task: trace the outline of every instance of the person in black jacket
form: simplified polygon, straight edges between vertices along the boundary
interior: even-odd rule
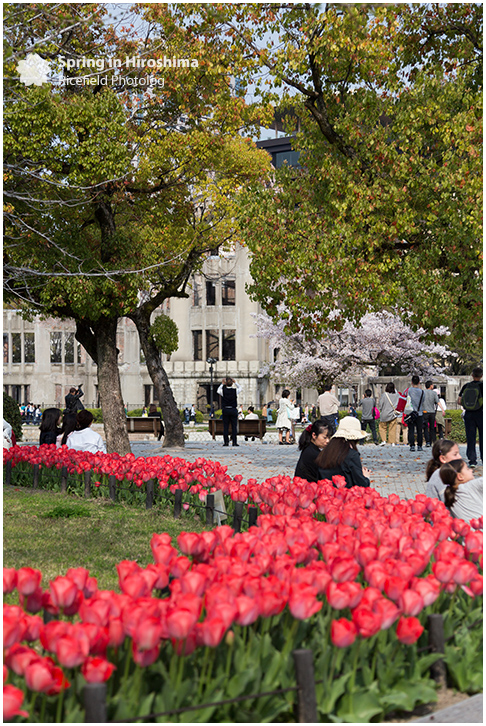
[[[159,418],[160,422],[160,429],[158,437],[158,441],[160,441],[165,432],[161,412],[159,412],[155,403],[151,403],[149,406],[148,417],[152,417]]]
[[[362,440],[368,436],[366,432],[361,430],[360,420],[346,415],[340,422],[337,430],[326,447],[321,451],[316,460],[319,471],[319,480],[325,479],[332,480],[332,476],[339,475],[344,476],[346,480],[346,489],[354,486],[369,487],[370,483],[369,476],[370,472],[367,468],[362,466],[360,456],[357,450],[357,441]]]
[[[61,432],[60,425],[62,417],[62,413],[60,409],[56,408],[48,408],[43,411],[40,427],[40,436],[39,443],[40,445],[47,444],[56,444],[57,437]]]
[[[320,420],[316,420],[313,424],[309,424],[304,430],[299,439],[299,449],[301,452],[295,471],[294,477],[299,477],[310,482],[317,482],[319,479],[319,470],[315,462],[321,450],[325,448],[329,442],[329,428],[327,424]]]
[[[80,399],[84,394],[82,390],[81,383],[78,388],[71,387],[69,393],[65,397],[65,413],[75,413],[80,410],[84,410],[84,406],[80,400]]]
[[[222,382],[217,391],[218,395],[222,396],[222,409],[224,446],[229,446],[229,426],[231,422],[232,441],[233,446],[238,446],[237,439],[238,412],[237,405],[237,397],[242,389],[232,378],[226,377]]]

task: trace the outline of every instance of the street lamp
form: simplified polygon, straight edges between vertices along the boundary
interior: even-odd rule
[[[213,410],[213,367],[216,362],[217,362],[215,358],[209,357],[208,356],[207,360],[208,365],[209,363],[210,369],[210,417],[212,416]]]

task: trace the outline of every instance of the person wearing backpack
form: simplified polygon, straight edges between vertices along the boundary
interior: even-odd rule
[[[417,450],[422,452],[423,434],[423,406],[424,392],[420,387],[420,380],[417,375],[413,375],[411,379],[411,385],[408,390],[404,421],[408,427],[408,443],[410,447],[410,451],[415,451],[415,430],[417,434]]]
[[[477,435],[479,438],[479,444],[481,461],[483,461],[483,387],[482,379],[483,370],[479,367],[475,367],[472,372],[472,376],[473,380],[465,384],[460,391],[457,401],[465,410],[464,417],[464,421],[466,434],[467,448],[466,452],[470,468],[474,468],[477,464],[476,441]]]

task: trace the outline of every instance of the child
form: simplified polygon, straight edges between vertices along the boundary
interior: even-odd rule
[[[61,432],[60,426],[62,417],[62,413],[60,409],[56,408],[48,408],[43,411],[40,427],[40,432],[39,445],[48,444],[56,444],[57,437]]]
[[[426,497],[437,498],[444,502],[444,494],[445,488],[440,475],[440,470],[442,465],[454,460],[462,460],[457,443],[451,440],[444,439],[435,442],[432,448],[432,458],[428,461],[426,469]]]
[[[473,471],[469,468],[464,460],[460,459],[451,461],[442,465],[440,471],[441,478],[446,487],[444,494],[445,503],[454,518],[458,518],[468,522],[472,519],[481,517],[483,513],[483,477],[475,479],[473,475]]]

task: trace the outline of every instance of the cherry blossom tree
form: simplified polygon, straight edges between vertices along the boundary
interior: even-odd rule
[[[264,313],[254,315],[257,328],[256,336],[268,340],[271,359],[276,358],[274,362],[267,363],[260,369],[260,376],[268,376],[277,382],[292,386],[321,389],[328,382],[349,382],[350,377],[372,371],[375,375],[390,365],[399,366],[403,374],[417,374],[423,376],[434,376],[445,369],[439,364],[442,359],[455,355],[448,347],[440,343],[425,341],[427,331],[423,328],[414,329],[397,313],[386,311],[365,314],[357,324],[347,319],[340,330],[328,329],[323,337],[310,337],[305,331],[287,334],[289,320],[282,304],[281,309],[282,317],[276,320]],[[433,330],[438,341],[451,334],[445,326]],[[340,317],[340,311],[333,311],[331,318]]]

